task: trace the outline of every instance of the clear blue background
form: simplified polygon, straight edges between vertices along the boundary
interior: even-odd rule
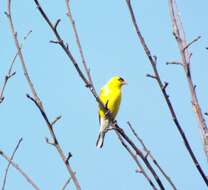
[[[120,75],[128,81],[128,86],[124,87],[122,104],[117,119],[120,125],[134,138],[126,125],[126,121],[131,121],[136,130],[167,173],[171,177],[178,189],[193,189],[201,190],[206,189],[205,184],[195,168],[178,133],[156,82],[144,76],[148,73],[152,73],[152,69],[134,31],[125,1],[114,0],[95,1],[72,1],[72,9],[86,58],[97,90],[107,82],[113,75]],[[95,145],[99,127],[97,113],[97,104],[78,76],[74,68],[60,47],[48,42],[55,38],[36,8],[33,0],[13,0],[12,7],[14,22],[20,42],[29,30],[33,31],[24,46],[23,51],[30,75],[41,99],[51,120],[61,113],[62,119],[57,123],[55,131],[61,145],[66,153],[70,151],[73,156],[69,161],[76,172],[81,185],[82,189],[95,190],[117,189],[124,190],[142,189],[147,190],[152,189],[143,176],[135,172],[136,166],[122,146],[113,132],[108,133],[103,150],[98,150]],[[68,178],[68,173],[55,149],[51,146],[45,143],[44,137],[49,137],[49,132],[39,112],[32,102],[27,99],[25,94],[30,92],[18,59],[13,69],[18,73],[9,81],[5,93],[5,101],[0,106],[1,128],[0,137],[0,148],[10,155],[20,137],[24,139],[15,157],[15,161],[26,171],[42,189],[60,189]],[[134,1],[133,5],[141,30],[152,53],[158,57],[158,68],[163,80],[169,82],[168,92],[180,122],[200,163],[208,176],[207,163],[204,154],[197,122],[192,109],[189,91],[183,70],[178,66],[166,66],[165,61],[180,60],[178,49],[172,33],[167,1],[144,1]],[[208,52],[205,48],[208,44],[207,10],[208,2],[204,1],[178,1],[188,42],[200,34],[203,38],[191,47],[193,54],[191,67],[194,81],[197,86],[197,93],[204,113],[207,109],[208,91],[207,81],[208,65]],[[59,30],[64,39],[68,42],[73,53],[80,62],[80,58],[73,35],[71,27],[66,16],[65,0],[40,1],[52,21],[61,18]],[[1,52],[0,79],[1,84],[16,51],[4,11],[6,11],[6,1],[3,0],[0,7],[0,48]],[[6,189],[33,189],[16,170],[11,167],[7,181]],[[7,163],[0,158],[0,180],[3,181],[3,176]],[[171,189],[170,185],[164,182],[166,189]],[[71,182],[67,189],[75,189]]]

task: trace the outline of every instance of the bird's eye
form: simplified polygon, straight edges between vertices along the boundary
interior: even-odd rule
[[[124,80],[121,76],[119,79],[120,82],[123,82]]]

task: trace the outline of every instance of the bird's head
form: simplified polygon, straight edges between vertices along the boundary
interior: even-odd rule
[[[108,82],[110,86],[112,86],[121,88],[122,86],[127,84],[127,80],[126,82],[122,77],[118,76],[115,76],[111,78],[109,82]]]

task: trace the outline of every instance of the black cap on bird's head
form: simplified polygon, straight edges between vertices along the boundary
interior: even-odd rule
[[[117,76],[113,76],[115,77],[112,77],[108,83],[113,86],[120,86],[120,87],[127,84],[127,81],[122,78],[123,77]]]
[[[123,84],[121,85],[125,85],[128,84],[127,81],[126,81],[121,77],[120,76],[118,80]]]

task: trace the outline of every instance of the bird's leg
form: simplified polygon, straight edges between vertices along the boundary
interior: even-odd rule
[[[116,126],[117,122],[115,119],[110,126],[105,129],[105,132],[107,132],[111,130],[115,130],[116,129],[115,124]]]

